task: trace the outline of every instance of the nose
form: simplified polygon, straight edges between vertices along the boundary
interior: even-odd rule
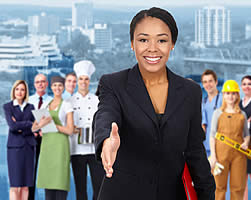
[[[150,52],[154,52],[157,51],[157,45],[155,41],[149,41],[148,45],[149,43],[148,48],[149,53]]]

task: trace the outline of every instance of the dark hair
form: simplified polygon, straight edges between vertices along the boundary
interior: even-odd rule
[[[248,79],[251,80],[251,75],[247,75],[243,77],[242,76],[241,83],[244,79]]]
[[[76,73],[74,72],[69,72],[71,73],[67,73],[65,77],[65,79],[69,76],[73,76],[77,78]]]
[[[134,39],[134,34],[136,26],[140,21],[146,17],[154,17],[159,19],[163,21],[169,28],[171,32],[172,40],[173,44],[175,44],[178,36],[178,29],[176,25],[176,23],[172,15],[167,11],[163,9],[155,7],[153,7],[147,10],[142,10],[135,15],[132,20],[130,26],[130,40],[133,41]]]
[[[65,79],[63,77],[59,76],[54,76],[52,77],[51,78],[51,85],[53,85],[53,83],[58,82],[63,84],[64,86]]]
[[[212,75],[215,81],[217,81],[217,77],[216,73],[212,70],[208,69],[206,69],[201,76],[201,82],[203,77],[203,76],[208,75]]]

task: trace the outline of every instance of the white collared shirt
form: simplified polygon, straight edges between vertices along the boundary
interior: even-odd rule
[[[73,96],[66,100],[66,101],[70,101],[73,107],[74,117],[74,125],[78,127],[86,127],[87,125],[91,127],[93,119],[93,116],[97,110],[97,108],[99,101],[97,96],[89,92],[86,96],[83,97],[79,92],[78,92],[73,95]],[[78,134],[74,134],[69,137],[70,143],[70,149],[71,155],[81,155],[94,154],[95,152],[94,144],[78,144]]]
[[[23,101],[22,105],[19,104],[16,98],[15,100],[14,98],[13,102],[13,106],[19,106],[21,111],[23,112],[24,108],[27,104],[27,102],[25,101]]]
[[[33,104],[36,110],[37,109],[38,109],[39,100],[40,96],[36,93],[35,94],[29,97],[29,103]],[[46,108],[47,106],[53,98],[46,93],[46,95],[45,93],[42,97],[43,102],[41,108]]]

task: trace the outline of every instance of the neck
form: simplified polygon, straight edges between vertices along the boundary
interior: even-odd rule
[[[166,83],[168,81],[167,78],[166,72],[166,68],[163,68],[163,69],[157,72],[155,72],[151,73],[143,70],[140,70],[142,77],[146,86],[156,85],[157,84]]]
[[[60,95],[58,96],[54,96],[53,101],[58,102],[62,100],[62,96]]]
[[[17,100],[18,104],[21,105],[23,104],[23,100]]]
[[[43,91],[41,92],[37,92],[37,94],[41,97],[47,92]]]
[[[234,108],[235,104],[227,104],[226,106],[226,110],[225,108],[226,112],[228,112],[230,113],[235,112]]]
[[[212,91],[213,92],[208,93],[208,97],[211,98],[215,97],[218,93],[218,90],[216,89]]]
[[[74,91],[73,91],[65,90],[72,95]]]
[[[251,94],[249,95],[245,95],[244,98],[245,101],[249,100],[251,98]]]
[[[80,90],[79,88],[78,92],[84,97],[89,93],[89,89],[85,90]]]

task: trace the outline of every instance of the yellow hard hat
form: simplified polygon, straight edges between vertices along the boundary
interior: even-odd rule
[[[227,80],[224,84],[222,90],[222,92],[240,92],[239,86],[237,82],[234,80]]]

